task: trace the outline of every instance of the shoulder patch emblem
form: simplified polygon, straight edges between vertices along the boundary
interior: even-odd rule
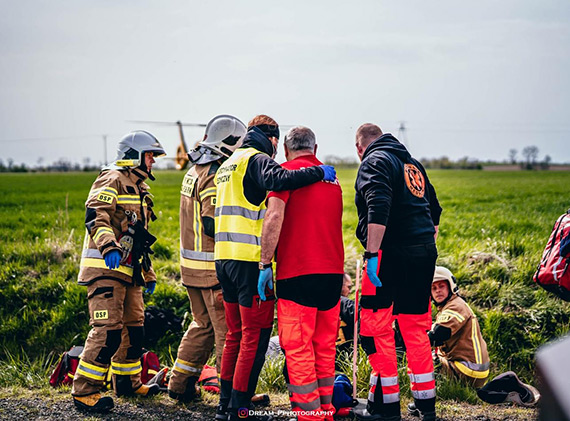
[[[105,193],[101,193],[97,196],[97,200],[106,203],[111,204],[113,201],[113,196],[111,196]]]
[[[404,164],[404,177],[408,188],[413,195],[420,198],[424,197],[425,191],[425,180],[423,175],[417,167],[412,164]]]

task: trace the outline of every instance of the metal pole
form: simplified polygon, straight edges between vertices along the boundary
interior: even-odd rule
[[[103,135],[104,151],[104,165],[107,165],[108,161],[107,160],[107,135]]]
[[[360,279],[360,260],[357,260],[356,265],[356,288],[355,301],[354,316],[353,351],[353,399],[356,399],[357,389],[357,370],[358,348],[358,332],[357,325],[358,327],[359,301]]]

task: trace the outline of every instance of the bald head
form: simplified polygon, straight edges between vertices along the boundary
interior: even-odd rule
[[[358,128],[356,134],[356,144],[355,144],[359,158],[361,159],[366,149],[370,144],[372,142],[380,137],[383,133],[379,126],[371,123],[365,123]]]

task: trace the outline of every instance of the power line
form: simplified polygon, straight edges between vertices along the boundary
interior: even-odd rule
[[[50,137],[25,138],[0,139],[0,142],[16,142],[39,141],[46,141],[67,140],[72,140],[94,138],[100,138],[103,136],[118,136],[115,134],[110,135],[106,134],[87,134],[83,135],[72,136]]]

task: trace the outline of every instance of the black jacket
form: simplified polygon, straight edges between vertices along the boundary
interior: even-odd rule
[[[439,221],[442,210],[437,199],[436,194],[421,163],[413,158],[404,146],[392,134],[385,134],[370,144],[364,153],[355,184],[356,195],[355,199],[359,220],[356,235],[365,248],[367,243],[367,230],[369,222],[387,226],[381,247],[400,245],[429,244],[434,242],[435,225],[439,225]]]
[[[268,191],[273,191],[294,190],[322,180],[324,176],[324,172],[321,168],[317,166],[299,170],[288,170],[283,168],[271,158],[273,151],[273,146],[270,140],[262,131],[254,126],[247,134],[240,149],[249,148],[253,148],[263,153],[257,154],[250,158],[244,179],[244,195],[249,202],[255,205],[261,204],[266,198]]]

